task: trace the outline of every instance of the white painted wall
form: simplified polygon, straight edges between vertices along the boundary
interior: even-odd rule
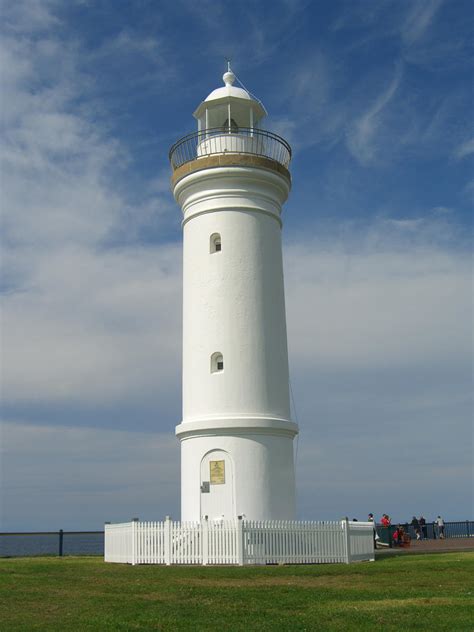
[[[181,448],[182,496],[182,520],[199,520],[208,514],[209,520],[234,517],[240,515],[253,520],[280,519],[295,519],[295,485],[293,455],[293,437],[267,434],[241,434],[237,431],[227,434],[216,433],[206,436],[195,436],[182,440]],[[231,469],[226,465],[226,486],[210,486],[211,490],[209,494],[201,493],[199,476],[203,455],[207,455],[210,450],[224,451],[233,457]],[[222,494],[224,490],[233,501],[233,516],[225,512]],[[212,504],[213,494],[217,502]]]
[[[293,519],[295,511],[295,491],[293,453],[293,440],[298,428],[290,421],[288,362],[281,243],[281,206],[289,192],[289,181],[277,172],[256,167],[231,166],[205,169],[186,176],[176,184],[174,194],[184,213],[183,295],[183,420],[176,430],[182,444],[182,520],[200,520],[203,503],[210,518],[224,515],[227,520],[243,513],[249,519]],[[222,501],[223,489],[203,499],[200,488],[202,458],[211,449],[226,450],[233,464],[232,489],[226,489],[233,502]],[[211,372],[211,355],[216,352],[222,353],[225,367],[222,372]],[[222,248],[220,252],[210,253],[210,237],[220,233]]]

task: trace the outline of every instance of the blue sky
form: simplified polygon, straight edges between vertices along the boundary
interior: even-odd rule
[[[293,145],[293,189],[284,211],[284,258],[291,379],[300,434],[297,456],[299,518],[324,519],[388,512],[398,521],[418,514],[456,519],[472,518],[472,338],[471,267],[474,135],[472,116],[472,2],[457,0],[326,2],[156,2],[20,0],[3,3],[1,20],[3,273],[1,529],[100,528],[103,522],[179,515],[179,449],[173,429],[180,422],[181,318],[181,214],[169,191],[168,149],[175,140],[195,129],[192,112],[211,90],[220,86],[227,56],[241,81],[263,101],[269,113],[266,127],[284,136]]]

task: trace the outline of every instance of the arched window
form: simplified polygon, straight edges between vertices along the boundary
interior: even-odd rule
[[[223,371],[224,367],[224,362],[222,353],[218,352],[216,352],[212,354],[211,359],[211,372],[214,373]]]
[[[215,233],[211,235],[210,240],[210,251],[211,255],[213,253],[220,252],[222,248],[221,242],[221,238],[220,234],[216,233]]]

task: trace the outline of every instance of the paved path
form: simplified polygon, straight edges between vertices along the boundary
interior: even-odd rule
[[[392,554],[397,553],[401,554],[410,553],[424,553],[466,551],[474,551],[474,537],[470,538],[454,538],[431,540],[411,541],[411,545],[407,548],[397,547],[391,548],[385,547],[376,551],[377,556],[387,554]]]

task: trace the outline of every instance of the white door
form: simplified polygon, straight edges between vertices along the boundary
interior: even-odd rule
[[[233,465],[230,456],[227,452],[220,450],[213,450],[204,456],[201,462],[201,518],[207,516],[209,520],[226,519],[226,520],[235,518],[234,499],[234,480]]]

